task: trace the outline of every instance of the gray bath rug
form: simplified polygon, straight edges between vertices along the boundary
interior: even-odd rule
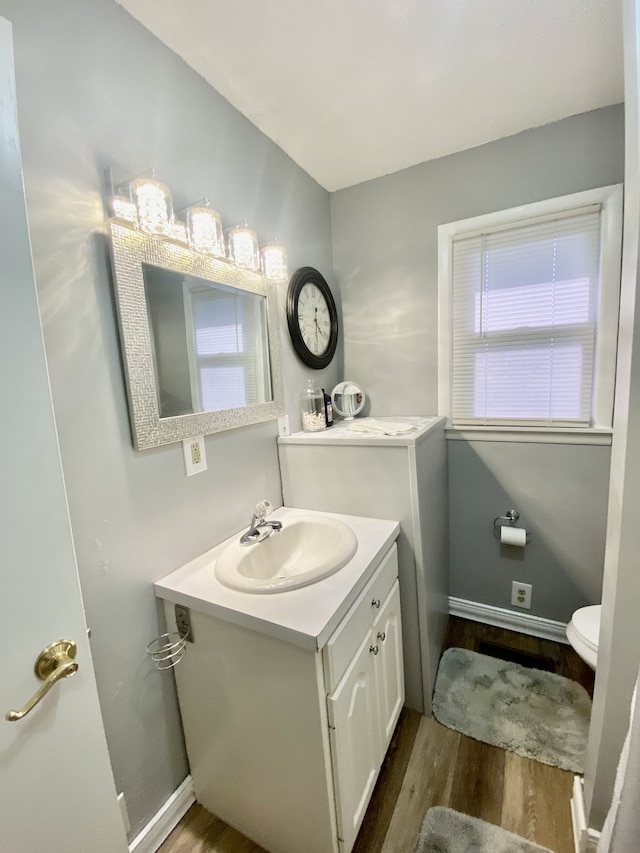
[[[582,686],[561,676],[458,648],[450,648],[441,657],[434,691],[433,710],[436,719],[444,725],[480,741],[501,747],[532,759],[582,774],[591,710],[591,700]]]
[[[548,849],[486,822],[444,807],[435,807],[428,810],[425,817],[414,853],[552,853]]]

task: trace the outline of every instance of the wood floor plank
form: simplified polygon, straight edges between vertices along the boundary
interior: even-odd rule
[[[411,758],[409,762],[381,853],[405,853],[412,850],[427,809],[436,805],[448,805],[456,763],[455,758],[462,735],[440,725],[434,718],[422,717]]]
[[[461,734],[456,760],[454,779],[448,804],[450,808],[497,825],[501,822],[504,783],[505,751],[465,736]]]
[[[214,846],[204,849],[209,853],[268,853],[263,848],[229,826],[224,833]]]
[[[196,803],[189,810],[181,821],[158,849],[157,853],[208,853],[213,850],[228,828],[227,824],[204,809],[200,804]]]
[[[512,753],[506,752],[505,757],[505,774],[504,797],[500,824],[506,829],[559,853],[574,853],[574,844],[570,811],[567,807],[572,794],[573,774]]]

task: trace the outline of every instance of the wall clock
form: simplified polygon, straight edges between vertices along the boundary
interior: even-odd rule
[[[287,296],[287,319],[290,336],[296,352],[304,364],[315,369],[322,369],[330,363],[335,353],[338,339],[338,320],[336,306],[327,282],[317,270],[311,267],[302,267],[293,274],[289,284]]]

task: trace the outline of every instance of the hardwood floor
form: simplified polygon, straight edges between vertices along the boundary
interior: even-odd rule
[[[412,853],[424,815],[430,806],[443,805],[501,826],[558,853],[574,853],[569,804],[572,790],[573,774],[473,740],[409,709],[404,709],[402,713],[354,848],[354,853]],[[557,673],[578,681],[592,694],[594,674],[568,646],[485,625],[451,617],[444,648],[455,646],[506,657],[513,653],[521,653],[535,666],[537,657],[543,660]],[[266,853],[263,849],[209,813],[200,804],[195,804],[159,849],[159,853]]]

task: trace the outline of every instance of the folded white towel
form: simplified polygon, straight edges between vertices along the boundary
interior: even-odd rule
[[[380,434],[385,435],[402,435],[413,431],[417,428],[414,424],[392,421],[384,421],[372,418],[361,421],[355,421],[349,424],[348,429],[357,432]]]

